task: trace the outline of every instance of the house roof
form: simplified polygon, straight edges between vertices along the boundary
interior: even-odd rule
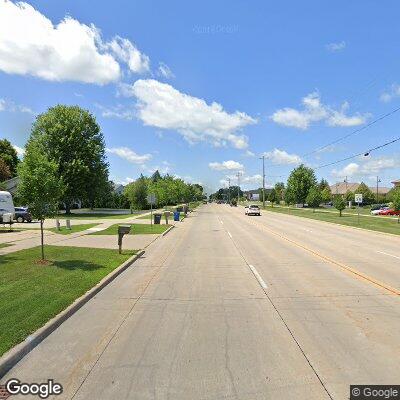
[[[360,183],[343,182],[339,182],[335,184],[330,186],[330,187],[332,194],[338,194],[343,195],[347,193],[347,191],[355,192],[357,190],[360,185]],[[379,186],[378,189],[378,193],[384,195],[388,193],[391,189],[392,188],[383,187]],[[369,186],[369,189],[374,193],[376,193],[376,186]]]

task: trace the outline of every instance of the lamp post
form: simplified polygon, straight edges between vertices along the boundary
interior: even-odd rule
[[[262,196],[263,205],[263,209],[265,209],[265,155],[261,155],[263,156],[259,159],[262,159],[263,173],[262,177],[263,179]]]
[[[376,184],[376,202],[378,205],[379,201],[379,184],[381,181],[377,175],[376,179],[377,177]]]

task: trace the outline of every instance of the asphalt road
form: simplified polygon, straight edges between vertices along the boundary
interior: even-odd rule
[[[204,400],[237,399],[348,399],[350,384],[400,384],[400,238],[346,228],[274,213],[266,213],[261,217],[246,217],[242,208],[233,208],[223,205],[208,205],[202,207],[164,238],[153,243],[142,258],[66,322],[27,356],[4,379],[16,377],[26,382],[38,382],[52,378],[64,385],[63,399],[200,399]]]

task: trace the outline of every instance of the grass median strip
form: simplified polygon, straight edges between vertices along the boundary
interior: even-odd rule
[[[136,214],[125,214],[105,213],[73,213],[69,215],[63,214],[58,215],[55,219],[72,219],[70,220],[77,219],[120,219],[133,218],[131,217],[138,215]]]
[[[129,224],[131,227],[130,235],[149,234],[160,234],[166,231],[171,225],[162,224],[156,224],[158,225],[152,224]],[[101,231],[91,233],[90,235],[118,235],[118,228],[119,224],[114,224],[116,225],[112,225],[106,229]]]
[[[73,233],[75,233],[86,230],[93,227],[99,225],[96,223],[92,223],[94,224],[88,224],[72,225],[71,223],[71,229],[67,229],[66,227],[61,227],[60,231],[59,229],[58,231],[57,228],[50,228],[45,230],[47,230],[58,234],[67,235]]]
[[[360,217],[359,221],[357,215],[345,215],[339,216],[339,212],[334,213],[332,212],[321,212],[317,210],[314,212],[311,210],[303,210],[305,209],[298,210],[291,208],[291,209],[280,207],[269,207],[265,209],[267,211],[286,214],[300,217],[329,222],[341,225],[354,227],[399,235],[400,235],[400,224],[398,224],[397,219],[390,218],[386,219],[378,217],[374,218],[370,218]]]
[[[45,251],[48,264],[41,264],[37,262],[40,258],[40,247],[19,251],[5,255],[0,255],[0,318],[0,355],[19,343],[67,307],[76,299],[93,287],[103,278],[133,255],[137,251],[125,251],[120,255],[116,250],[68,247],[47,246]]]

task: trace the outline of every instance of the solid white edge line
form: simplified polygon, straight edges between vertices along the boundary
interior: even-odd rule
[[[400,259],[400,257],[395,255],[390,254],[385,252],[380,251],[376,251],[381,254],[382,254],[395,258]]]
[[[220,220],[220,223],[223,224],[223,222],[224,221]]]
[[[249,264],[249,266],[251,270],[255,276],[259,283],[263,289],[267,289],[267,285],[266,284],[254,266]]]
[[[232,236],[230,232],[228,230],[227,232],[230,237],[231,239],[232,237]]]

